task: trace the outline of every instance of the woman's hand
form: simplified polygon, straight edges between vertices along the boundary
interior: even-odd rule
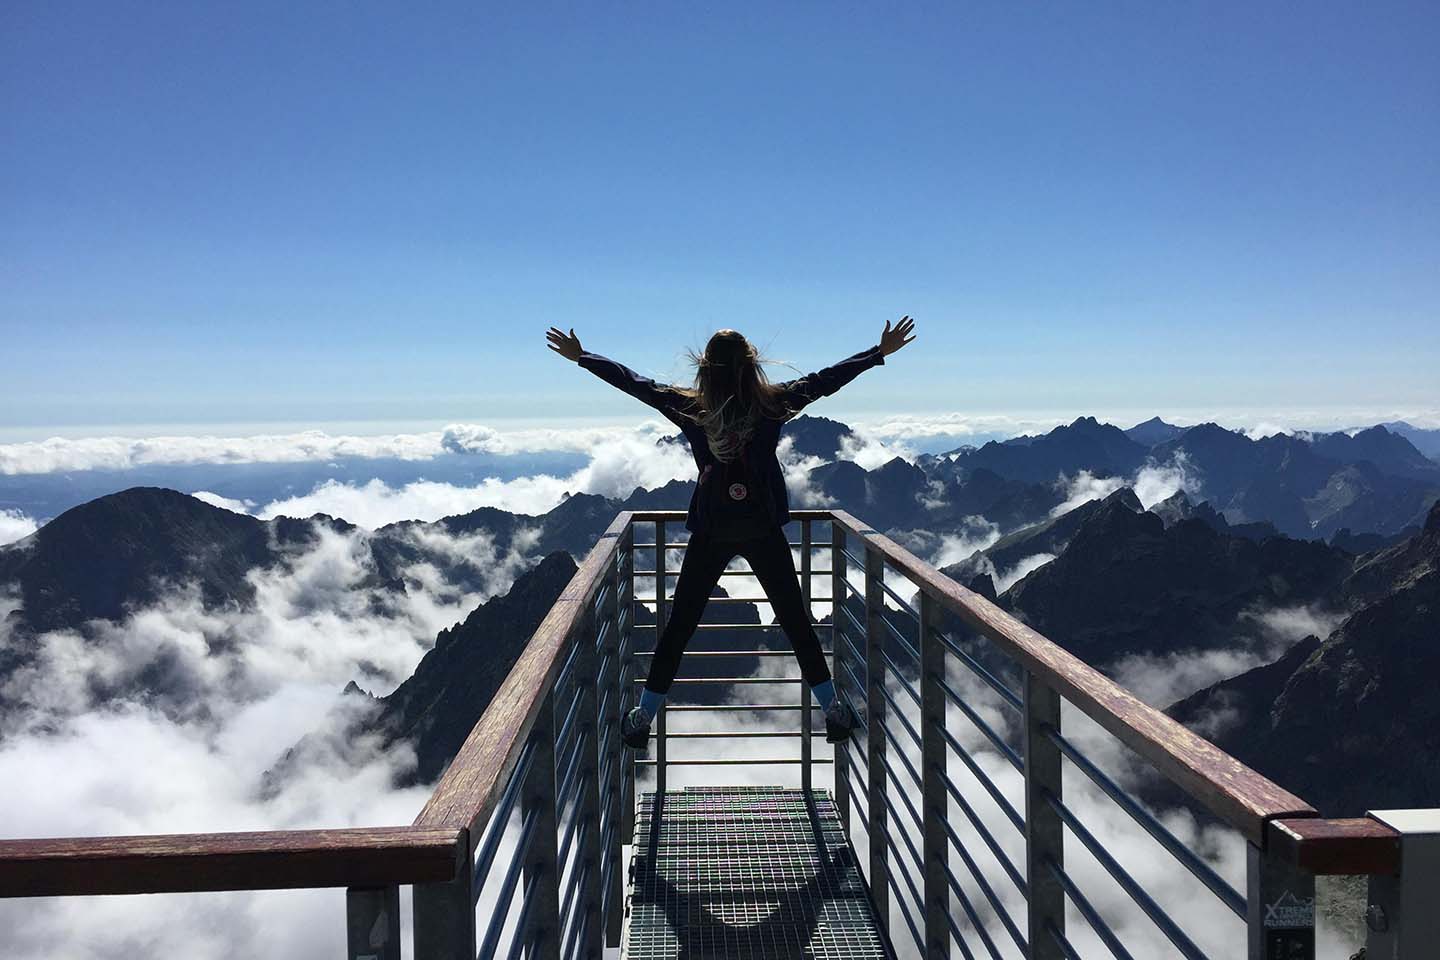
[[[583,350],[580,341],[571,327],[568,335],[557,328],[552,326],[546,334],[549,348],[571,361],[578,361]]]
[[[889,320],[887,320],[880,341],[880,348],[882,355],[892,354],[916,338],[911,333],[914,328],[914,322],[908,315],[903,317],[892,330]]]

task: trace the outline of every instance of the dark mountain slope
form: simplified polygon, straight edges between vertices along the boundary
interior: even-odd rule
[[[1101,424],[1092,417],[1082,417],[1069,424],[1035,438],[1017,438],[1020,442],[988,443],[977,450],[962,452],[953,459],[955,464],[968,468],[985,468],[1008,478],[1031,482],[1053,482],[1061,475],[1072,475],[1080,470],[1106,476],[1131,474],[1145,461],[1150,448],[1137,442],[1113,425]]]
[[[1184,432],[1187,429],[1171,424],[1156,416],[1124,431],[1125,435],[1136,442],[1148,447],[1172,440]]]
[[[97,499],[63,513],[22,543],[0,551],[0,584],[17,583],[23,606],[15,626],[33,632],[75,626],[94,618],[119,619],[127,610],[153,603],[170,585],[195,583],[209,607],[249,602],[253,592],[244,575],[251,568],[272,563],[277,555],[269,525],[253,518],[233,513],[177,492],[158,488],[136,488]],[[279,532],[279,541],[303,535],[288,523]]]
[[[376,723],[391,739],[406,738],[416,747],[418,763],[416,775],[419,782],[432,782],[458,749],[525,647],[526,643],[578,568],[569,554],[558,551],[545,556],[537,566],[518,577],[507,594],[494,597],[471,612],[463,622],[441,632],[412,675],[388,696],[380,699],[381,711]]]
[[[1301,604],[1334,597],[1354,558],[1324,544],[1277,537],[1258,542],[1220,533],[1198,520],[1185,520],[1168,527],[1153,513],[1135,511],[1131,505],[1111,497],[1081,525],[1061,555],[1014,585],[1000,600],[1028,624],[1088,662],[1102,667],[1119,656],[1200,648],[1231,640],[1244,628],[1236,619],[1248,608]]]
[[[1434,680],[1440,673],[1440,506],[1435,507],[1421,533],[1408,542],[1366,557],[1344,586],[1352,597],[1368,603],[1348,618],[1324,643],[1304,657],[1287,655],[1257,678],[1240,677],[1206,689],[1172,707],[1171,713],[1188,724],[1194,724],[1222,748],[1313,803],[1327,816],[1359,816],[1367,809],[1440,806],[1440,699]]]

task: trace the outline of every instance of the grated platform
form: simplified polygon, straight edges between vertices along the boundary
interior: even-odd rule
[[[642,794],[637,815],[622,954],[625,960],[734,958],[888,958],[892,956],[879,929],[860,869],[828,791],[813,790],[808,803],[803,790],[777,787],[694,787],[665,793],[657,809],[655,792]]]

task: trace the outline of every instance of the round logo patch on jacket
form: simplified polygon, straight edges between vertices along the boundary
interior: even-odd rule
[[[728,488],[729,496],[734,500],[744,500],[748,493],[746,486],[742,483],[737,482],[731,484]]]

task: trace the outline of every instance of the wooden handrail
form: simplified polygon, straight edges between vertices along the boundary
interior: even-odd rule
[[[0,898],[393,885],[448,880],[456,875],[464,848],[463,831],[452,829],[421,829],[405,826],[318,830],[0,840]]]
[[[1273,821],[1270,825],[1270,848],[1284,859],[1314,875],[1389,875],[1399,873],[1401,864],[1400,834],[1384,823],[1369,817],[1340,819],[1311,818]]]
[[[460,828],[469,831],[472,845],[479,845],[481,831],[509,779],[538,714],[555,681],[568,640],[598,592],[604,574],[613,561],[620,539],[633,518],[630,512],[621,512],[604,532],[536,630],[481,717],[442,776],[414,823],[418,827]]]

